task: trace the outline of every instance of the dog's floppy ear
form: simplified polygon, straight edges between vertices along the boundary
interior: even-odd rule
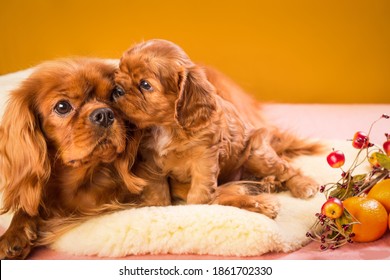
[[[132,131],[131,136],[129,132],[127,136],[126,150],[115,160],[114,164],[120,176],[124,182],[126,188],[133,194],[140,194],[145,186],[146,186],[146,182],[142,178],[138,177],[131,171],[136,159],[139,145],[143,135],[143,132],[140,130]]]
[[[0,187],[3,193],[3,204],[2,213],[12,210],[22,209],[31,216],[37,215],[41,199],[42,191],[50,176],[50,161],[48,155],[46,140],[41,130],[38,118],[32,105],[35,86],[25,82],[20,88],[11,93],[10,99],[5,111],[0,129]]]
[[[205,73],[199,66],[192,66],[182,70],[179,74],[179,91],[178,98],[175,105],[175,118],[179,125],[186,130],[196,130],[205,127],[209,124],[212,115],[216,109],[215,90],[212,84],[208,81]]]

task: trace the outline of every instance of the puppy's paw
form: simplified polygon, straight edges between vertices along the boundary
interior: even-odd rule
[[[276,218],[280,210],[280,204],[278,200],[274,195],[265,193],[255,196],[251,199],[249,204],[244,207],[241,207],[249,211],[255,212],[266,215],[267,216],[272,219]]]
[[[207,189],[197,188],[191,188],[188,193],[187,198],[187,203],[190,204],[207,204],[211,202],[213,198],[213,195],[214,191],[211,191]]]
[[[296,175],[291,178],[285,182],[286,186],[291,192],[294,197],[306,199],[312,197],[318,192],[319,188],[319,184],[309,177],[301,175]]]

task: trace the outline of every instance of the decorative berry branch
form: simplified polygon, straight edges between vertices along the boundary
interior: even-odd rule
[[[320,187],[320,192],[324,193],[327,199],[321,209],[321,213],[316,213],[316,222],[306,234],[306,236],[321,243],[320,250],[335,249],[353,241],[354,234],[352,231],[353,225],[360,222],[347,211],[343,205],[343,201],[348,198],[354,196],[360,196],[366,193],[376,184],[381,181],[390,177],[390,135],[385,133],[386,140],[383,144],[383,150],[377,146],[370,142],[370,133],[375,123],[382,119],[389,119],[388,115],[383,114],[381,117],[372,123],[367,134],[361,131],[355,133],[352,142],[352,146],[359,150],[353,162],[348,170],[344,171],[342,168],[345,162],[345,156],[343,152],[338,150],[333,150],[327,157],[328,164],[333,168],[340,168],[342,172],[341,177],[336,183],[329,183]],[[355,169],[367,161],[371,164],[371,169],[368,173],[355,175]],[[366,153],[362,160],[361,153]]]

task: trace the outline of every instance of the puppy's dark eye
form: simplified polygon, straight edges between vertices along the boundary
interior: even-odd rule
[[[141,81],[139,85],[139,86],[141,90],[152,91],[153,89],[151,85],[146,81],[145,80],[141,80]]]
[[[125,92],[121,87],[117,86],[113,89],[112,93],[112,97],[114,100],[124,95],[125,93]]]
[[[56,113],[61,116],[65,116],[66,115],[73,110],[73,108],[69,102],[62,100],[57,103],[54,108],[55,113]]]

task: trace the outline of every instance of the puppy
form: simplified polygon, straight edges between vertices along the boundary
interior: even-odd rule
[[[213,203],[235,206],[262,213],[273,218],[277,215],[279,206],[275,197],[252,188],[244,188],[239,184],[228,184],[222,188],[217,186],[237,179],[256,178],[266,185],[282,185],[290,190],[294,196],[301,198],[311,197],[318,191],[318,185],[311,179],[301,174],[278,154],[294,150],[294,145],[304,146],[303,141],[289,140],[287,144],[282,144],[281,134],[278,130],[264,126],[260,117],[243,119],[233,104],[227,101],[237,99],[234,91],[239,88],[232,83],[223,85],[222,76],[209,70],[212,75],[207,76],[203,68],[193,63],[182,49],[173,43],[162,40],[151,40],[134,46],[123,54],[115,80],[117,87],[113,94],[113,98],[129,120],[140,128],[146,131],[140,147],[144,162],[161,175],[161,180],[169,180],[173,197],[183,200],[190,204]],[[313,146],[301,149],[309,152],[316,148]],[[250,123],[260,122],[255,129]]]
[[[0,179],[3,202],[2,213],[14,210],[14,216],[8,229],[0,239],[0,259],[24,259],[34,246],[45,244],[46,234],[54,238],[66,229],[67,221],[98,214],[126,206],[137,206],[142,205],[144,181],[136,176],[129,170],[133,164],[141,135],[138,131],[132,130],[131,124],[123,120],[121,113],[112,106],[111,101],[115,66],[96,59],[76,59],[62,60],[44,63],[12,93],[0,126]],[[170,204],[161,195],[158,199],[159,204]]]

